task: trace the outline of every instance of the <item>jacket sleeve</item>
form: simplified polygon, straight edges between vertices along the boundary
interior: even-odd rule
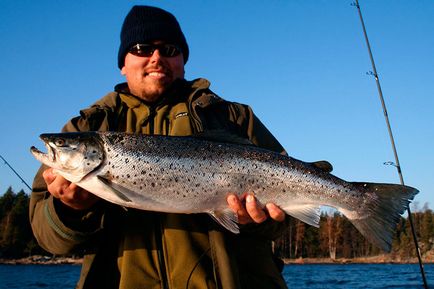
[[[34,178],[33,187],[30,200],[29,215],[32,229],[35,237],[42,248],[54,254],[68,254],[80,249],[97,237],[98,233],[103,227],[105,201],[101,201],[91,209],[83,211],[77,211],[69,208],[53,197],[47,190],[46,184],[42,176],[42,172],[49,167],[42,165]],[[109,114],[99,107],[92,107],[88,109],[81,111],[79,116],[72,119],[65,125],[62,131],[67,132],[95,130],[107,130]]]

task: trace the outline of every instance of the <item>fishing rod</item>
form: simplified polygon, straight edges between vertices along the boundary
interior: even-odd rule
[[[356,1],[351,4],[357,8],[361,23],[365,39],[367,46],[372,67],[373,70],[367,74],[374,76],[376,83],[379,96],[383,110],[384,115],[388,130],[389,136],[391,142],[392,148],[394,154],[395,162],[393,165],[397,168],[397,172],[400,179],[401,185],[404,185],[404,181],[403,176],[393,135],[388,115],[387,110],[382,91],[379,78],[376,67],[364,22],[362,15],[360,6],[358,0],[354,0]],[[417,238],[411,213],[410,206],[407,207],[409,221],[418,259],[420,269],[425,289],[428,289],[428,286],[426,278]]]
[[[4,157],[0,155],[0,158],[4,161],[5,165],[7,165],[15,174],[22,182],[23,183],[25,184],[30,191],[32,191],[31,187],[27,184],[23,178],[19,175],[17,171],[15,171],[13,167],[3,158]]]

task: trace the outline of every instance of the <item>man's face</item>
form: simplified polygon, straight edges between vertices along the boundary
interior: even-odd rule
[[[148,57],[135,55],[129,52],[125,58],[125,64],[120,73],[125,76],[131,93],[149,102],[154,102],[167,90],[176,79],[184,79],[184,61],[182,53],[171,57],[166,57],[162,56],[160,50],[156,49],[153,54]],[[151,43],[157,45],[162,44],[161,40]]]

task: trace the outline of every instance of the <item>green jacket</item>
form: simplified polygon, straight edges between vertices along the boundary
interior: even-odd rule
[[[43,248],[55,254],[68,254],[76,252],[85,254],[80,279],[76,288],[211,288],[246,288],[287,288],[282,276],[280,262],[272,254],[272,240],[280,235],[286,224],[268,220],[260,225],[254,224],[242,226],[240,235],[232,234],[218,225],[207,214],[172,214],[126,209],[103,201],[86,211],[73,211],[49,194],[41,174],[46,167],[42,166],[34,180],[30,208],[30,218],[34,235]],[[249,106],[225,101],[210,91],[208,81],[203,78],[190,82],[180,79],[157,103],[149,104],[129,94],[126,84],[121,84],[89,108],[81,111],[79,116],[72,119],[64,126],[63,131],[120,131],[134,133],[186,136],[212,130],[226,131],[248,139],[258,146],[283,153],[283,148],[253,113]]]

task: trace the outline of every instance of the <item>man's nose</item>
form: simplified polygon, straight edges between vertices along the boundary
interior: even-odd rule
[[[159,61],[162,57],[160,53],[159,49],[155,49],[153,53],[150,58],[151,63],[152,62]]]

